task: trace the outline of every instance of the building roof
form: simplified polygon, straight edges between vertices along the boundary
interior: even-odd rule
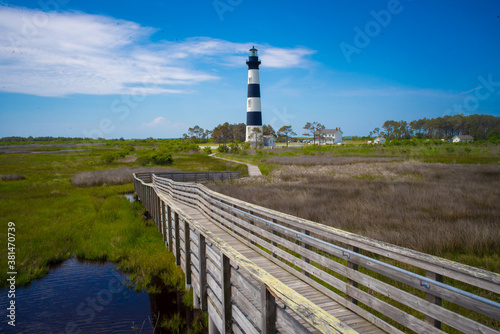
[[[317,134],[321,133],[322,134],[336,134],[338,132],[342,133],[343,132],[339,129],[341,128],[337,128],[333,129],[324,129],[320,131],[317,130],[315,133]]]
[[[383,137],[377,137],[373,140],[375,141],[376,140],[380,141],[383,140],[387,140]]]
[[[452,138],[455,138],[456,137],[461,140],[474,140],[474,138],[472,136],[468,135],[457,135]]]

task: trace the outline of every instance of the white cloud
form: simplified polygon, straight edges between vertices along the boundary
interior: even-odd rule
[[[163,117],[157,117],[151,122],[149,123],[145,123],[141,125],[144,127],[156,127],[160,125],[165,123],[165,118]]]
[[[240,66],[246,57],[250,43],[237,43],[205,37],[197,37],[178,42],[166,41],[152,42],[150,38],[156,29],[142,26],[136,23],[99,15],[94,15],[78,12],[45,12],[37,10],[0,5],[0,90],[4,91],[45,96],[65,96],[73,94],[135,94],[138,90],[142,94],[167,94],[188,93],[193,90],[186,87],[203,82],[220,79],[212,70],[221,65]],[[263,60],[268,67],[290,67],[303,65],[305,57],[315,52],[306,48],[284,49],[264,45]]]
[[[310,49],[300,47],[293,49],[287,49],[272,47],[268,47],[270,48],[265,48],[262,54],[262,61],[269,67],[285,68],[292,67],[304,67],[309,62],[305,60],[305,56],[309,56],[317,52]]]
[[[160,128],[164,129],[175,130],[182,129],[186,127],[186,124],[179,122],[172,122],[164,117],[161,116],[156,118],[152,121],[148,123],[143,123],[140,128]]]

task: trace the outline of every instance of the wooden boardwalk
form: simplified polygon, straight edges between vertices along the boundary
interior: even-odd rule
[[[264,257],[232,236],[222,229],[209,219],[199,210],[177,201],[172,201],[173,204],[182,210],[191,217],[202,224],[212,233],[217,236],[258,266],[306,298],[322,308],[333,316],[359,333],[364,333],[368,334],[384,332],[358,315],[349,310],[303,281]],[[294,319],[301,323],[310,333],[316,333],[317,331],[296,315]]]
[[[181,266],[186,275],[186,286],[193,290],[194,305],[209,314],[210,333],[402,333],[411,331],[418,333],[440,333],[454,331],[469,333],[500,333],[500,275],[374,240],[264,208],[213,192],[201,184],[176,182],[162,176],[144,173],[134,175],[134,189],[155,222],[169,250],[175,254],[177,265]],[[232,175],[221,175],[174,175],[178,180],[231,179]]]

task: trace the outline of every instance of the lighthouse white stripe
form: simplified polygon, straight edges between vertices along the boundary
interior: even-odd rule
[[[253,128],[259,128],[260,130],[260,135],[262,135],[263,126],[247,126],[246,129],[246,141],[251,141],[255,142],[255,134],[251,132]]]
[[[260,98],[257,98],[253,97],[251,98],[247,98],[247,112],[257,111],[261,111],[261,102]]]
[[[259,82],[259,70],[257,69],[249,69],[248,72],[248,84],[258,84]]]

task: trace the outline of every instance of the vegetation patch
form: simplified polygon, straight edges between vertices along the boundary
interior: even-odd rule
[[[212,184],[208,186],[214,190],[242,200],[372,238],[456,261],[495,272],[500,272],[500,223],[497,219],[500,215],[500,166],[426,164],[414,161],[401,163],[383,163],[330,166],[283,166],[272,171],[270,175],[254,179],[240,179],[228,184]]]
[[[100,186],[105,184],[112,185],[124,184],[133,182],[133,173],[152,172],[179,172],[179,169],[155,167],[136,167],[134,168],[126,168],[112,169],[88,172],[81,172],[76,174],[71,180],[71,184],[77,186]]]
[[[402,158],[392,157],[357,157],[335,156],[324,156],[320,155],[318,156],[274,156],[265,160],[265,162],[282,165],[301,165],[305,166],[318,165],[344,165],[358,163],[366,163],[387,162],[402,161]]]
[[[19,174],[6,174],[1,176],[2,181],[11,181],[24,180],[27,178],[23,175]]]

